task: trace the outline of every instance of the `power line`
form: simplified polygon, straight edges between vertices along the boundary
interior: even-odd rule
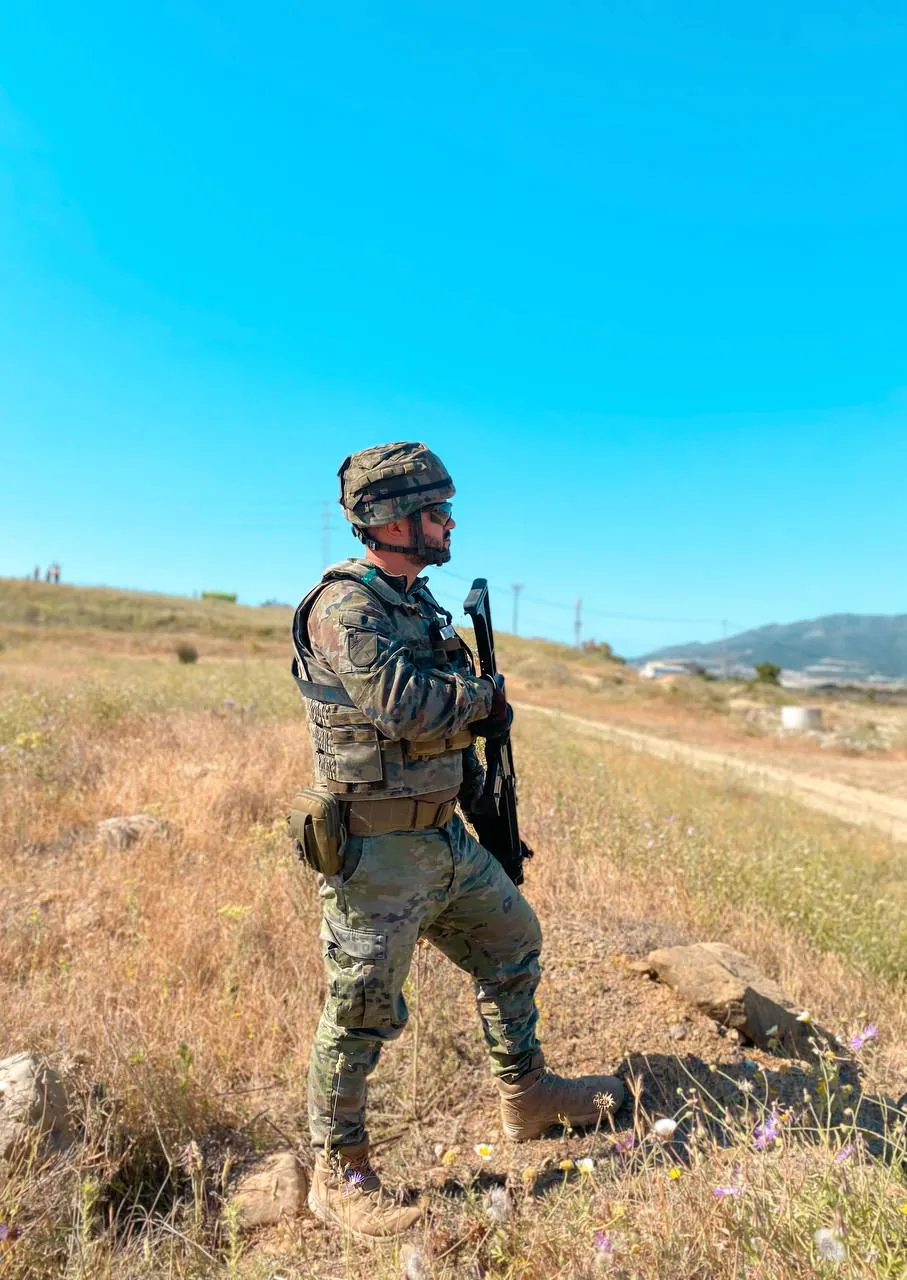
[[[727,619],[678,617],[646,615],[596,609],[590,609],[585,611],[588,617],[620,621],[683,625],[735,626],[744,629],[745,624],[735,623]],[[576,604],[549,600],[529,595],[522,595],[523,600],[538,607],[570,611],[576,616]],[[440,568],[439,572],[453,578],[470,584],[474,580],[446,568]],[[495,590],[503,593],[507,590],[499,584],[488,583]],[[519,584],[521,592],[524,584]]]

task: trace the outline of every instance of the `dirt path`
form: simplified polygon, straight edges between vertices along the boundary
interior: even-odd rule
[[[756,788],[784,794],[806,805],[853,824],[874,826],[894,839],[907,843],[907,801],[880,792],[829,781],[807,774],[744,759],[736,755],[703,748],[585,718],[529,702],[513,702],[515,708],[564,721],[585,734],[667,759],[679,761],[712,774],[726,774]]]

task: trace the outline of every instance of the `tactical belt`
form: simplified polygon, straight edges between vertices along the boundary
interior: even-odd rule
[[[456,791],[447,790],[418,797],[349,802],[343,804],[343,821],[350,836],[369,836],[394,831],[424,830],[443,827],[452,819],[456,806]]]

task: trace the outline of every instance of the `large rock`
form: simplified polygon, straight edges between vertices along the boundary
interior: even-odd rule
[[[283,1218],[295,1217],[305,1208],[308,1189],[308,1173],[293,1152],[279,1152],[260,1160],[236,1179],[228,1207],[236,1216],[237,1226],[246,1229],[274,1224]]]
[[[658,950],[649,953],[648,962],[660,980],[673,988],[686,1001],[724,1026],[735,1029],[748,1040],[766,1051],[813,1059],[815,1053],[810,1040],[835,1042],[832,1036],[802,1017],[802,1011],[792,1004],[777,983],[762,972],[748,957],[721,943],[707,942]]]
[[[52,1150],[62,1150],[73,1142],[68,1101],[62,1081],[46,1062],[33,1053],[25,1052],[0,1061],[0,1160],[5,1161],[35,1138],[43,1138]]]
[[[135,815],[109,818],[98,823],[97,834],[110,852],[122,851],[149,836],[166,836],[169,831],[169,824],[163,819],[147,813],[141,813]]]

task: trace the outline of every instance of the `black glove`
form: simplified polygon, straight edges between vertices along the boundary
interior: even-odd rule
[[[482,796],[485,778],[485,772],[478,758],[475,746],[473,745],[463,751],[463,780],[458,795],[458,801],[463,812],[468,816],[477,807]]]
[[[474,733],[493,741],[505,737],[509,731],[513,720],[513,710],[506,698],[503,676],[499,674],[493,678],[494,694],[489,714],[480,720],[471,723],[470,727]],[[482,677],[490,681],[492,677]]]

